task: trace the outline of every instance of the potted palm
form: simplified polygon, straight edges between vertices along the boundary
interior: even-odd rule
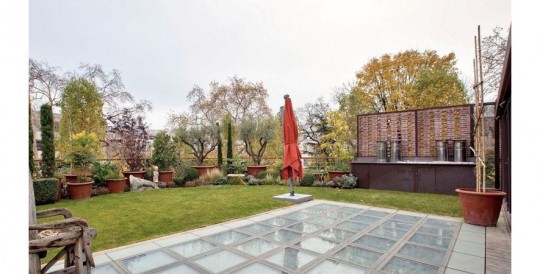
[[[93,183],[94,183],[89,169],[90,165],[96,160],[97,156],[96,156],[100,148],[98,139],[96,133],[87,133],[83,131],[83,132],[75,134],[72,138],[71,146],[72,150],[68,155],[68,161],[70,161],[77,175],[77,182],[67,182],[69,192],[71,199],[83,199],[91,197]]]
[[[173,167],[177,164],[178,160],[176,152],[176,146],[174,141],[165,131],[161,131],[155,136],[154,140],[151,161],[152,164],[158,166],[159,175],[158,180],[161,182],[169,183],[173,181]]]

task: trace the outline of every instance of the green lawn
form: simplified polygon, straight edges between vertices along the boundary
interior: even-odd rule
[[[204,187],[174,188],[98,196],[85,200],[63,200],[55,204],[38,206],[37,210],[52,208],[69,208],[74,216],[86,219],[92,227],[98,231],[98,236],[92,242],[93,252],[112,248],[223,222],[260,213],[274,209],[288,206],[292,203],[273,200],[272,196],[289,192],[287,186],[223,186],[221,187]],[[321,199],[413,211],[441,215],[460,217],[461,213],[457,196],[359,189],[346,190],[312,187],[297,187],[295,192],[313,195],[315,199]],[[51,259],[50,251],[46,261]]]

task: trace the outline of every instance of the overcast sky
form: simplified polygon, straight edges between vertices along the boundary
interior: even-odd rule
[[[60,67],[65,71],[72,71],[82,63],[101,64],[106,71],[119,70],[126,88],[138,99],[150,100],[155,108],[146,116],[153,129],[163,128],[169,113],[187,110],[186,95],[195,84],[207,90],[210,81],[226,82],[229,77],[235,75],[253,82],[262,81],[269,92],[268,103],[275,113],[283,103],[283,94],[290,93],[295,109],[322,96],[330,102],[335,88],[354,80],[355,74],[372,58],[409,49],[434,50],[443,55],[454,52],[457,58],[457,65],[465,81],[472,79],[472,61],[474,57],[474,39],[479,24],[483,35],[489,35],[496,25],[508,29],[511,22],[510,0],[455,0],[449,1],[399,0],[327,1],[244,1],[117,1],[61,0],[55,1],[29,0],[29,57]]]

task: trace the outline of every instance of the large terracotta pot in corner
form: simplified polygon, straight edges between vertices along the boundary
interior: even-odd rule
[[[105,181],[107,185],[107,187],[110,193],[120,193],[124,192],[126,184],[126,178],[121,178],[123,179],[106,179]]]
[[[160,182],[170,183],[173,182],[173,172],[172,170],[170,171],[159,171],[158,180]]]
[[[71,199],[75,200],[78,199],[86,199],[91,197],[92,191],[92,186],[94,182],[92,181],[93,182],[73,183],[67,183],[68,189],[69,194]]]
[[[459,188],[454,191],[456,191],[460,200],[464,221],[469,224],[483,226],[496,226],[499,216],[503,199],[506,195],[506,192],[495,190],[486,190],[486,192],[476,192],[476,190],[471,188]]]
[[[266,165],[257,165],[259,166],[254,165],[252,166],[247,166],[247,171],[248,175],[251,175],[255,177],[261,172],[264,171],[266,171],[268,166]]]

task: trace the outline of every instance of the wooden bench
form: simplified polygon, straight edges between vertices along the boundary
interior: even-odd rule
[[[91,273],[91,267],[95,267],[94,261],[91,250],[91,239],[95,238],[97,234],[96,230],[89,227],[88,223],[83,219],[72,217],[72,213],[67,209],[63,208],[57,209],[52,209],[36,212],[35,206],[32,180],[30,177],[30,193],[29,244],[29,273]],[[62,248],[53,258],[49,263],[41,267],[40,259],[45,257],[48,251],[56,248]],[[36,219],[43,218],[52,217],[55,216],[63,216],[65,219],[38,224]],[[64,268],[53,272],[47,272],[52,266],[64,257]],[[40,237],[39,232],[50,232]]]

